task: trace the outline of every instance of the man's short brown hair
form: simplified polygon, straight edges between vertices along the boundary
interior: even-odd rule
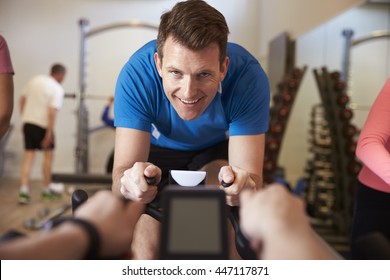
[[[49,73],[54,74],[65,74],[66,72],[66,68],[62,64],[56,63],[51,66],[51,72]]]
[[[163,59],[163,47],[168,37],[173,36],[173,40],[177,42],[191,50],[201,50],[213,43],[217,44],[219,48],[219,59],[222,64],[227,54],[227,43],[229,31],[225,18],[220,12],[202,0],[189,0],[187,1],[179,2],[169,11],[164,13],[161,17],[157,40],[157,52],[160,58]]]

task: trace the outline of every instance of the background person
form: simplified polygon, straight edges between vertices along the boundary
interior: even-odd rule
[[[381,234],[390,242],[390,140],[390,77],[389,77],[378,95],[371,108],[366,121],[360,133],[356,150],[356,156],[362,161],[363,166],[358,176],[358,180],[355,191],[351,239],[351,259],[365,259],[366,257],[359,248],[358,238],[376,232]]]
[[[61,84],[66,74],[66,70],[64,66],[60,64],[54,64],[51,68],[50,75],[39,75],[32,78],[27,84],[23,90],[20,100],[20,111],[22,116],[25,150],[21,170],[20,190],[18,199],[20,204],[30,203],[29,185],[30,173],[34,160],[35,150],[42,150],[44,157],[42,169],[44,189],[42,193],[42,198],[47,199],[58,198],[58,193],[55,191],[57,187],[51,182],[51,174],[55,144],[54,130],[57,111],[61,108],[64,96],[64,90]]]
[[[0,140],[5,134],[10,126],[10,122],[13,110],[13,101],[14,95],[13,78],[14,72],[11,60],[10,54],[7,43],[4,37],[0,35]]]

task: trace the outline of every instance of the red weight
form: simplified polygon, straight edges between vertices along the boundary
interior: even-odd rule
[[[339,91],[343,91],[345,88],[345,83],[342,81],[337,81],[334,86],[334,90]]]
[[[295,89],[296,88],[298,83],[297,82],[295,79],[290,79],[288,83],[288,87],[291,89]]]
[[[283,103],[288,104],[292,102],[293,98],[292,94],[290,92],[286,91],[282,93],[281,99]]]
[[[264,161],[263,170],[270,172],[275,170],[276,168],[276,163],[275,161],[270,159],[271,160],[266,160]]]
[[[335,71],[330,74],[330,75],[332,79],[336,81],[339,80],[341,75],[340,72],[336,71]]]
[[[295,68],[292,73],[292,77],[296,79],[297,79],[301,78],[302,74],[302,72],[299,68]]]
[[[280,146],[280,144],[278,140],[274,138],[272,138],[268,140],[267,145],[268,146],[266,146],[269,151],[274,152],[278,150]]]
[[[350,140],[346,142],[345,146],[345,150],[346,154],[350,156],[354,156],[355,154],[356,149],[357,145],[357,142],[353,140]]]
[[[270,130],[271,134],[275,134],[277,135],[283,132],[284,126],[280,123],[274,123],[272,124],[271,125]]]
[[[348,169],[348,173],[353,176],[357,176],[358,172],[359,173],[362,166],[361,163],[356,161],[357,160],[353,160],[349,162],[347,168]]]
[[[349,123],[348,123],[344,125],[342,129],[343,135],[347,137],[351,137],[357,134],[357,130],[356,126]]]
[[[284,105],[278,110],[278,114],[277,112],[279,118],[281,119],[285,119],[288,116],[290,109],[288,106],[284,106]]]
[[[344,106],[348,103],[350,99],[348,95],[344,94],[341,94],[341,95],[337,97],[337,103],[342,106]]]
[[[346,121],[352,119],[353,115],[353,114],[352,110],[351,110],[347,108],[343,108],[340,112],[340,119]]]

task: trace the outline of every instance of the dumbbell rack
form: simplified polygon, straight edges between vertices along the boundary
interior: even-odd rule
[[[353,111],[348,107],[349,97],[346,92],[346,85],[340,78],[340,73],[336,71],[330,74],[324,66],[321,71],[313,70],[320,94],[322,103],[313,107],[310,124],[309,135],[310,151],[313,156],[308,162],[306,167],[307,187],[305,194],[309,215],[319,221],[321,225],[326,227],[328,231],[339,236],[345,236],[349,234],[352,212],[352,202],[354,183],[361,166],[360,162],[355,158],[355,151],[358,134],[358,129],[351,122]]]
[[[301,82],[307,68],[306,66],[301,69],[299,68],[295,68],[291,71],[286,76],[282,81],[278,83],[278,87],[277,92],[275,92],[272,98],[272,105],[270,111],[270,126],[265,138],[265,149],[263,171],[263,177],[264,183],[270,183],[275,181],[275,177],[280,175],[284,178],[284,174],[278,174],[283,169],[278,165],[278,161],[283,139],[287,126],[289,117]]]

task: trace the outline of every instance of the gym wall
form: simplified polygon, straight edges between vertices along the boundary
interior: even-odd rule
[[[178,1],[168,0],[135,1],[75,0],[64,1],[58,0],[7,0],[0,3],[0,33],[7,39],[15,72],[14,80],[15,92],[15,108],[12,119],[14,129],[6,147],[4,177],[18,178],[23,154],[23,143],[18,105],[21,90],[27,81],[36,74],[48,73],[50,65],[54,62],[62,62],[67,66],[68,72],[63,85],[66,92],[74,92],[79,90],[80,37],[79,22],[81,17],[89,20],[91,29],[108,24],[133,20],[138,20],[158,25],[162,13],[172,7]],[[143,29],[119,29],[100,34],[87,40],[87,89],[85,93],[108,97],[113,94],[116,79],[120,69],[134,51],[150,40],[156,37],[156,32]],[[210,0],[209,3],[221,11],[225,16],[231,29],[230,39],[245,46],[256,55],[257,51],[257,31],[254,27],[257,23],[257,1],[233,1],[227,6],[225,0]],[[77,121],[76,110],[78,105],[76,100],[66,99],[57,119],[56,132],[56,150],[53,171],[57,173],[75,172],[75,154],[77,131]],[[106,160],[114,145],[114,132],[110,129],[104,129],[91,134],[89,140],[89,172],[104,174]],[[101,124],[100,115],[106,102],[104,99],[86,99],[90,128]],[[31,178],[41,178],[41,156],[37,155]]]
[[[307,65],[308,69],[300,88],[290,118],[282,148],[280,160],[280,164],[286,168],[286,177],[293,184],[303,175],[306,162],[310,156],[309,154],[308,131],[312,106],[320,102],[320,97],[313,73],[313,69],[319,69],[325,66],[330,71],[341,71],[344,46],[344,38],[341,33],[346,28],[354,30],[353,38],[357,39],[370,35],[373,31],[382,30],[390,31],[390,3],[388,4],[366,4],[355,7],[331,19],[327,22],[308,32],[296,38],[296,65],[300,67]],[[368,114],[369,108],[387,79],[390,75],[390,39],[379,39],[357,45],[351,49],[350,64],[349,91],[351,103],[356,103],[360,109],[353,110],[354,116],[351,122],[361,129]]]
[[[341,29],[348,27],[355,29],[356,34],[362,35],[376,29],[389,28],[389,5],[355,6],[363,1],[356,0],[340,1],[317,1],[317,9],[312,8],[312,0],[294,0],[295,6],[288,0],[289,9],[282,9],[284,1],[253,0],[229,1],[228,6],[225,0],[207,0],[225,15],[231,31],[230,40],[242,44],[262,62],[265,70],[269,41],[280,32],[285,31],[291,32],[297,42],[297,66],[308,65],[309,70],[303,82],[292,113],[282,153],[281,162],[286,168],[288,179],[293,181],[302,174],[307,152],[306,136],[310,109],[320,99],[310,69],[326,65],[333,69],[340,69],[342,44]],[[161,13],[174,5],[178,1],[168,0],[133,1],[75,0],[64,1],[56,0],[6,0],[0,2],[0,32],[7,40],[10,49],[15,72],[14,80],[15,88],[15,108],[12,120],[14,128],[6,149],[6,161],[4,177],[19,178],[23,149],[23,144],[19,114],[17,105],[21,90],[28,79],[37,74],[48,73],[50,65],[57,61],[62,62],[68,67],[68,73],[63,85],[67,92],[77,92],[79,88],[79,68],[80,34],[78,22],[81,18],[88,18],[91,28],[111,23],[136,19],[151,23],[158,24]],[[146,30],[123,29],[105,33],[87,41],[87,94],[106,96],[113,94],[116,78],[121,67],[132,53],[145,42],[155,37],[156,33]],[[364,88],[364,93],[355,93],[366,97],[368,91],[373,99],[385,77],[389,75],[389,69],[384,66],[389,59],[389,47],[380,45],[372,52],[357,49],[352,59],[353,71],[357,71],[355,81],[360,82],[355,87]],[[56,133],[57,147],[53,172],[71,172],[75,171],[75,156],[77,120],[76,114],[77,102],[67,98],[58,116]],[[89,158],[90,173],[103,173],[105,162],[114,144],[114,132],[109,129],[104,129],[90,135]],[[100,125],[100,115],[106,100],[102,99],[86,100],[89,113],[90,127]],[[40,178],[41,157],[37,156],[32,178]],[[370,73],[360,70],[368,59],[370,63]],[[372,53],[383,53],[383,58],[369,59]],[[370,74],[370,82],[363,83],[365,79],[358,77]],[[286,10],[296,11],[286,15]],[[328,22],[328,18],[338,15]],[[306,12],[307,7],[314,10]]]

